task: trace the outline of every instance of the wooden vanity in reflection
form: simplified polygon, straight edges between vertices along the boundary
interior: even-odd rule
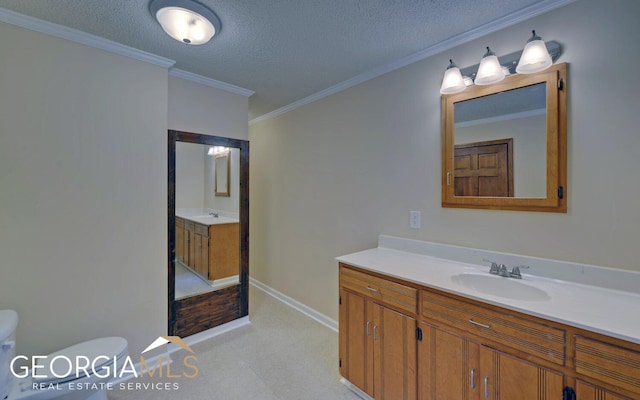
[[[236,275],[239,273],[239,222],[221,223],[207,225],[176,216],[176,259],[192,269],[205,279],[211,281]]]

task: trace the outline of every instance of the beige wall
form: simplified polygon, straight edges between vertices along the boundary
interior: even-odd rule
[[[178,142],[176,145],[176,171],[175,208],[205,208],[205,163],[207,148],[200,144]]]
[[[172,76],[169,76],[169,100],[168,119],[169,129],[244,140],[248,140],[248,97]]]
[[[247,139],[247,97],[167,75],[167,69],[0,22],[0,188],[0,309],[11,308],[19,313],[18,354],[44,354],[87,339],[111,335],[128,338],[130,354],[136,355],[158,336],[167,333],[167,128]]]
[[[583,0],[476,40],[249,128],[252,149],[251,178],[251,274],[254,278],[337,320],[337,270],[335,256],[376,246],[377,236],[382,233],[417,239],[635,270],[640,270],[637,255],[640,221],[638,202],[640,195],[640,169],[637,96],[640,86],[630,67],[640,62],[636,39],[640,36],[640,2],[633,0]],[[449,57],[462,66],[477,64],[487,44],[500,55],[521,49],[533,28],[545,39],[559,41],[564,51],[560,61],[569,62],[568,97],[568,214],[452,209],[441,208],[440,82]],[[422,229],[409,229],[409,210],[422,211]]]
[[[132,354],[138,354],[148,343],[166,332],[166,240],[166,190],[167,69],[6,24],[0,23],[0,181],[0,308],[13,308],[19,313],[17,354],[44,354],[90,338],[113,335],[127,337]]]

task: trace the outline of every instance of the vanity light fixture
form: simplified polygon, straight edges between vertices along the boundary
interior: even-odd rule
[[[215,13],[205,6],[193,0],[152,0],[149,5],[149,9],[151,13],[158,21],[166,33],[175,39],[186,44],[199,45],[206,43],[216,34],[221,30],[221,23]]]
[[[505,78],[505,74],[495,53],[487,46],[487,50],[482,59],[479,66],[477,75],[474,81],[475,85],[487,85],[499,82]]]
[[[207,154],[210,155],[226,154],[229,153],[229,149],[228,147],[220,146],[210,146]]]
[[[528,39],[520,59],[516,68],[516,73],[527,74],[535,73],[544,70],[552,65],[552,59],[546,46],[544,41],[536,33],[534,29],[532,32],[532,37]]]
[[[448,94],[457,93],[464,90],[466,87],[465,82],[457,65],[450,59],[450,63],[445,72],[440,91],[441,94]]]
[[[487,85],[502,81],[505,77],[516,73],[529,74],[540,72],[551,66],[561,53],[559,43],[552,41],[545,43],[533,30],[533,34],[522,51],[517,51],[500,57],[500,60],[487,46],[487,51],[479,64],[461,69],[451,61],[445,72],[440,91],[441,94],[448,94],[457,93],[465,89],[458,82],[458,73],[462,78],[465,86],[478,85]]]

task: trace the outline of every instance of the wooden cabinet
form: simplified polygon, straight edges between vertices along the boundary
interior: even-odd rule
[[[427,400],[451,399],[470,400],[491,399],[495,400],[528,399],[545,399],[560,398],[563,390],[563,378],[562,374],[482,345],[480,343],[437,327],[422,323],[423,339],[419,344],[420,399]]]
[[[416,290],[393,282],[367,275],[351,269],[341,268],[340,275],[341,284],[340,295],[340,325],[339,334],[340,372],[345,378],[375,399],[417,399],[416,374],[417,363],[416,342],[416,318],[395,310],[389,307],[405,309],[411,308],[415,316],[416,304]],[[413,293],[413,306],[411,306],[409,293]]]
[[[232,223],[205,225],[188,220],[176,217],[176,259],[186,265],[207,280],[215,280],[239,274],[239,244],[240,240],[238,223]]]
[[[640,399],[640,345],[635,345],[589,334],[590,338],[580,334],[574,337],[575,357],[575,368],[578,376],[576,388],[579,400],[607,400]]]
[[[466,400],[548,400],[552,399],[603,400],[640,400],[640,344],[630,342],[451,294],[400,279],[370,272],[340,263],[339,351],[341,375],[375,399]]]
[[[427,338],[420,345],[419,370],[424,370],[429,378],[422,388],[423,394],[422,399],[488,399],[497,400],[562,398],[564,375],[539,363],[557,364],[559,370],[565,363],[565,334],[563,330],[521,317],[487,308],[473,302],[423,289],[421,293],[421,313],[426,331],[422,336]],[[530,362],[519,357],[526,357]]]

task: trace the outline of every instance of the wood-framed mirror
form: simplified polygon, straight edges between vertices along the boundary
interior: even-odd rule
[[[243,317],[248,316],[249,252],[249,141],[170,130],[168,134],[168,334],[185,337]],[[215,146],[226,147],[228,152],[225,162],[228,187],[232,187],[230,196],[218,198],[214,195],[215,155],[210,151]]]
[[[215,196],[222,197],[230,197],[230,174],[231,156],[231,152],[229,148],[225,148],[215,154],[215,173],[214,190]]]
[[[486,86],[470,86],[460,93],[442,96],[442,207],[555,212],[563,213],[567,211],[566,190],[567,168],[566,98],[567,64],[563,63],[555,65],[540,73],[508,76],[501,82]]]

